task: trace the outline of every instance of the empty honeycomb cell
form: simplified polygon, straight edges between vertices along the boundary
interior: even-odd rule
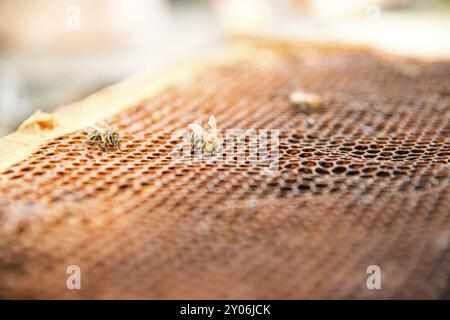
[[[332,171],[333,173],[337,174],[341,174],[345,172],[346,172],[347,168],[346,170],[346,167],[342,166],[337,166],[333,168]]]

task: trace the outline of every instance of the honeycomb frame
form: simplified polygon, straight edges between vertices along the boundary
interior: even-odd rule
[[[158,87],[141,78],[121,87],[107,89],[104,100],[98,95],[55,113],[61,126],[26,140],[30,133],[19,132],[0,141],[0,148],[30,144],[16,157],[2,153],[4,168],[0,185],[0,298],[88,298],[218,299],[385,298],[449,298],[450,289],[450,61],[426,61],[385,55],[366,49],[262,41],[234,47],[226,54],[211,54],[209,62],[167,78]],[[197,121],[206,121],[211,114],[215,116],[220,130],[235,128],[246,130],[279,129],[277,168],[270,176],[261,173],[262,163],[250,157],[241,161],[206,157],[196,161],[191,155],[174,162],[172,151],[181,138],[172,134]],[[115,130],[121,133],[123,149],[116,152],[104,152],[94,145],[86,146],[83,119],[104,119]],[[299,89],[320,94],[326,109],[319,113],[303,113],[290,106],[289,93]],[[65,288],[66,266],[78,264],[83,272],[83,289],[72,291]],[[371,265],[379,265],[382,271],[382,290],[370,290],[366,287],[367,269]],[[242,150],[224,145],[224,153],[250,154],[251,144],[246,143]],[[256,154],[264,160],[266,154]]]

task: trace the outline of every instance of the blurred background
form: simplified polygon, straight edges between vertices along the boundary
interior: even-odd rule
[[[425,56],[432,58],[450,58],[450,0],[239,0],[15,0],[0,0],[0,137],[12,132],[27,118],[38,109],[49,112],[57,107],[77,100],[101,88],[118,81],[136,72],[156,72],[204,49],[224,43],[231,35],[244,34],[292,38],[309,41],[358,43],[404,55]]]

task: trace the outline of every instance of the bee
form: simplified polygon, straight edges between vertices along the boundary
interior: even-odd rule
[[[189,136],[191,148],[195,151],[205,152],[211,154],[215,154],[220,148],[220,141],[217,135],[217,127],[216,120],[214,116],[210,116],[208,123],[209,129],[208,131],[203,129],[200,125],[194,123],[189,125],[189,129],[192,131]]]
[[[323,106],[322,99],[318,94],[312,93],[308,93],[299,91],[295,91],[290,94],[289,98],[290,102],[293,106],[297,107],[302,111],[318,111],[323,109]]]
[[[100,123],[99,127],[96,125],[89,127],[86,142],[88,144],[92,144],[97,143],[102,151],[106,151],[113,150],[115,151],[120,150],[120,137],[118,133],[111,130],[111,128],[105,123]]]

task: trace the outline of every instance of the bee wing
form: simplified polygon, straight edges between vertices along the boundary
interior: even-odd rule
[[[94,121],[85,119],[85,120],[82,121],[83,126],[85,127],[88,132],[94,131],[98,129],[97,126],[96,126]]]
[[[217,135],[217,125],[216,120],[214,116],[210,116],[208,123],[211,130],[211,132],[213,135]]]
[[[94,125],[94,121],[87,119],[86,119],[82,120],[82,122],[83,126],[88,127],[90,127]]]
[[[108,130],[112,130],[111,129],[107,123],[101,120],[96,121],[95,123],[99,128],[103,128]]]
[[[197,123],[193,123],[188,125],[189,129],[191,129],[194,133],[198,134],[202,134],[203,132],[203,130],[200,125],[196,124]]]

